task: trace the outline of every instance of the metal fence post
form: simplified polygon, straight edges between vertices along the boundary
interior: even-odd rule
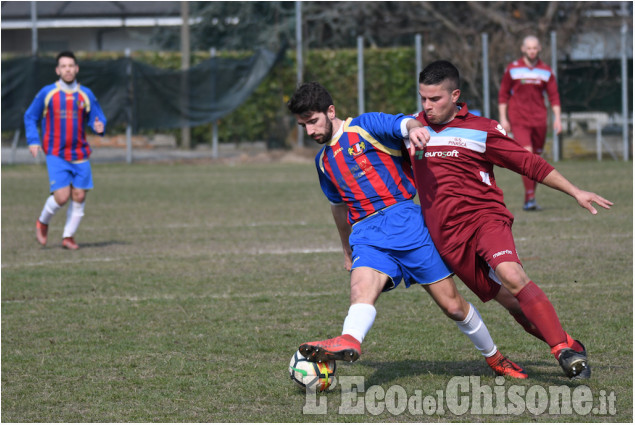
[[[132,131],[132,98],[133,94],[132,87],[132,73],[131,52],[130,48],[125,48],[125,56],[127,60],[126,71],[128,82],[128,103],[126,109],[127,114],[126,135],[126,162],[131,165],[132,162],[132,143],[131,139]]]
[[[416,104],[415,110],[417,113],[422,111],[422,106],[420,96],[418,92],[419,82],[419,75],[423,68],[422,61],[422,38],[421,34],[415,34],[415,58],[416,64],[415,87],[417,88],[416,93]]]
[[[363,37],[358,35],[357,40],[357,50],[358,80],[358,114],[360,115],[364,113],[364,106],[365,102],[364,95],[364,72],[363,49]]]
[[[215,120],[212,124],[212,158],[218,158],[219,154],[218,137],[218,120]],[[217,70],[215,67],[213,78],[213,85],[212,83],[213,91],[212,95],[215,102],[216,100],[216,79],[217,75],[216,74]],[[216,48],[212,47],[210,50],[210,57],[215,59],[216,55]]]
[[[556,32],[551,30],[551,59],[554,76],[557,81],[557,47]],[[558,135],[554,128],[553,135],[553,161],[557,163],[560,159],[560,151],[561,149]]]
[[[482,55],[483,85],[483,116],[491,119],[490,110],[490,99],[489,76],[489,71],[488,48],[488,33],[482,33]]]

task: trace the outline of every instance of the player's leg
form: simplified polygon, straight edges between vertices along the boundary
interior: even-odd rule
[[[524,204],[523,209],[527,211],[532,211],[538,209],[535,199],[535,192],[536,182],[526,176],[522,176],[521,175],[524,189]],[[528,151],[533,152],[532,135],[532,128],[520,125],[512,125],[512,129],[515,140]]]
[[[563,330],[555,309],[545,294],[526,274],[518,257],[509,224],[499,221],[491,221],[479,229],[476,235],[476,247],[479,254],[493,269],[497,278],[508,291],[516,298],[523,313],[527,320],[534,325],[550,347],[552,353],[559,361],[568,376],[575,376],[583,372],[587,365],[587,358],[571,348],[567,333]],[[573,357],[571,361],[566,360]]]
[[[546,124],[538,127],[532,127],[530,132],[531,144],[532,151],[537,155],[541,156],[543,155],[544,147],[546,140],[547,128]],[[532,180],[533,186],[533,196],[534,202],[530,205],[531,209],[528,210],[538,211],[542,209],[540,207],[536,201],[536,194],[538,183]]]
[[[45,203],[36,224],[36,238],[41,245],[47,245],[48,225],[53,217],[68,200],[70,196],[70,185],[72,180],[71,173],[66,162],[59,158],[48,154],[46,157],[50,194]]]
[[[498,374],[523,379],[527,378],[526,372],[519,366],[503,356],[497,348],[490,334],[477,309],[460,295],[452,278],[448,277],[439,282],[423,286],[441,309],[448,317],[455,321],[459,329],[467,336],[486,359],[489,366]]]
[[[358,359],[361,354],[361,344],[374,322],[376,315],[374,304],[388,282],[390,276],[369,267],[355,267],[351,273],[351,304],[343,325],[342,336],[321,341],[310,342],[300,345],[299,350],[303,356],[312,361],[322,361],[335,360],[354,361]]]
[[[74,236],[79,226],[84,215],[85,202],[87,191],[93,187],[91,166],[87,160],[78,164],[72,164],[73,174],[71,197],[71,201],[67,210],[67,216],[63,234],[62,246],[67,249],[74,250],[79,248],[78,244],[74,241]]]

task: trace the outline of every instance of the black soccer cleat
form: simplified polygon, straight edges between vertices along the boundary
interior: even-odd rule
[[[587,361],[586,367],[576,376],[572,379],[589,379],[591,376],[591,370],[590,366]],[[580,352],[583,356],[587,357],[587,354],[585,346],[578,340],[576,340],[577,343],[581,345],[583,350]]]
[[[586,376],[581,376],[588,367],[586,352],[577,352],[570,348],[564,348],[560,353],[558,360],[560,365],[568,378],[577,379],[583,378]],[[587,375],[590,377],[590,368]]]

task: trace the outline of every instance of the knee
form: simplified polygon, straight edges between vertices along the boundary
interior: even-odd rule
[[[515,296],[529,281],[528,277],[520,265],[517,264],[517,267],[499,267],[496,271],[496,273],[502,282],[505,287]]]
[[[68,193],[55,193],[54,196],[55,201],[59,206],[63,206],[67,203],[70,198],[70,194]]]
[[[467,313],[465,307],[467,304],[460,298],[456,298],[447,300],[441,307],[445,315],[451,319],[455,321],[461,321],[465,319]]]
[[[72,194],[72,198],[74,202],[81,203],[83,203],[85,199],[86,195],[86,192],[81,190],[73,190]]]

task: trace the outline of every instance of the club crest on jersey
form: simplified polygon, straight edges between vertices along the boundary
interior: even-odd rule
[[[82,109],[85,108],[85,104],[84,100],[80,99],[79,98],[77,102],[78,108]]]
[[[362,140],[354,145],[348,148],[348,154],[352,156],[357,156],[363,153],[365,149],[365,144]]]

